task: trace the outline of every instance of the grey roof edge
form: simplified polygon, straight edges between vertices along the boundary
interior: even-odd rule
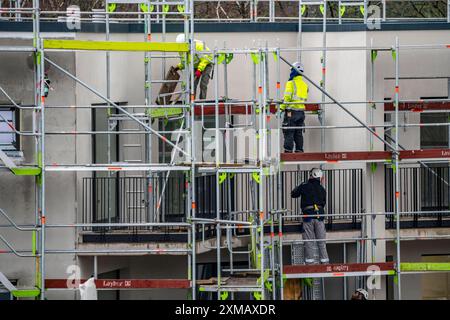
[[[298,32],[298,23],[286,22],[278,22],[274,23],[264,22],[250,23],[252,22],[240,22],[218,23],[209,22],[207,23],[196,23],[194,28],[196,32],[276,32]],[[361,23],[345,23],[341,24],[331,23],[327,25],[327,32],[334,32],[371,31],[398,31],[433,30],[450,30],[450,23],[442,21],[429,21],[425,22],[409,21],[402,21],[398,22],[387,22],[381,23],[381,29],[370,29],[365,25]],[[79,30],[69,29],[64,22],[41,22],[41,32],[71,32],[94,33],[105,33],[105,23],[82,23]],[[0,21],[0,32],[32,32],[32,22]],[[144,33],[144,25],[137,23],[112,23],[110,26],[110,33]],[[322,23],[305,23],[302,28],[302,32],[322,32]],[[175,32],[181,32],[183,29],[183,23],[167,23],[166,30],[168,33]],[[161,33],[161,24],[152,24],[152,33]]]

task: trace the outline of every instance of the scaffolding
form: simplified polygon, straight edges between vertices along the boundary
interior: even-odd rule
[[[38,297],[44,300],[47,290],[68,290],[66,280],[47,278],[46,260],[47,254],[93,254],[95,271],[98,254],[182,254],[188,257],[186,279],[96,279],[97,288],[138,289],[163,288],[190,289],[192,299],[197,299],[198,293],[211,292],[219,299],[226,299],[242,292],[257,300],[285,298],[283,290],[286,279],[316,279],[304,290],[311,299],[326,298],[321,279],[329,277],[364,277],[375,275],[396,276],[397,298],[402,299],[401,274],[428,272],[449,272],[449,263],[406,263],[401,261],[400,241],[416,239],[448,239],[450,235],[417,237],[401,236],[401,217],[412,213],[401,210],[400,164],[417,163],[440,179],[444,179],[423,161],[449,159],[450,149],[405,150],[399,143],[399,128],[421,126],[425,124],[399,124],[399,112],[432,112],[450,109],[450,99],[401,100],[399,96],[399,61],[402,50],[448,50],[449,44],[429,45],[401,45],[398,40],[390,47],[327,47],[327,1],[300,1],[298,5],[299,30],[297,48],[270,47],[266,44],[253,45],[251,49],[219,48],[197,52],[194,41],[194,1],[107,0],[103,11],[96,18],[105,23],[105,41],[95,41],[43,39],[40,27],[42,17],[67,12],[41,12],[38,0],[33,0],[33,8],[16,7],[5,10],[11,15],[24,20],[31,15],[33,23],[33,47],[0,47],[0,52],[32,52],[34,60],[35,103],[31,106],[18,105],[1,86],[0,91],[16,108],[33,112],[33,127],[31,131],[21,131],[9,124],[15,134],[33,137],[35,142],[35,164],[18,165],[0,149],[1,169],[7,169],[16,175],[34,176],[36,188],[35,221],[33,226],[17,225],[11,215],[0,209],[0,213],[8,222],[8,226],[22,232],[32,232],[32,250],[19,251],[0,234],[0,239],[9,249],[2,252],[36,259],[35,288],[17,289],[8,284],[15,297]],[[372,200],[369,212],[324,214],[326,218],[359,216],[363,219],[373,219],[378,216],[395,218],[395,237],[373,237],[374,230],[366,230],[365,224],[361,223],[361,235],[355,238],[326,240],[331,243],[344,243],[353,242],[358,245],[358,263],[319,265],[305,265],[301,255],[302,245],[308,241],[316,242],[321,240],[284,239],[284,231],[288,219],[300,219],[305,216],[283,206],[282,193],[282,173],[284,164],[297,165],[299,170],[304,164],[331,165],[345,162],[384,164],[393,167],[393,212],[375,212]],[[145,222],[115,223],[109,213],[107,223],[46,224],[46,172],[78,172],[105,173],[104,178],[112,178],[118,173],[138,173],[144,176],[142,193],[146,203]],[[299,60],[303,52],[321,52],[321,82],[316,84],[307,72],[303,78],[321,93],[320,101],[306,102],[306,113],[319,117],[320,126],[303,126],[296,129],[319,129],[321,133],[320,152],[281,153],[280,146],[282,126],[281,112],[278,107],[282,102],[280,71],[283,65],[292,66],[285,57],[285,53],[295,53]],[[183,248],[149,247],[145,249],[115,249],[93,250],[68,249],[50,250],[46,248],[46,233],[48,229],[121,228],[119,227],[158,229],[163,228],[182,228],[187,234]],[[46,113],[54,109],[65,109],[73,106],[47,106],[45,95],[45,65],[51,66],[102,100],[105,105],[75,106],[88,109],[107,109],[108,125],[107,131],[48,131],[45,127]],[[370,57],[371,84],[370,100],[339,102],[326,89],[326,54],[330,51],[355,51],[365,51]],[[152,90],[155,85],[166,83],[166,60],[182,56],[193,65],[195,53],[212,54],[215,75],[213,81],[214,101],[195,100],[194,71],[187,68],[182,79],[174,81],[180,84],[179,103],[158,104],[153,101],[166,96],[154,96]],[[145,101],[143,105],[124,106],[111,99],[111,55],[113,51],[144,52]],[[45,144],[45,137],[51,135],[94,135],[107,134],[107,163],[45,163],[48,148]],[[105,52],[106,66],[106,94],[77,77],[48,57],[47,52],[64,52],[84,51]],[[244,100],[233,100],[228,95],[228,65],[236,55],[250,56],[252,63],[252,95]],[[359,128],[369,132],[370,151],[326,152],[325,130]],[[374,101],[374,64],[377,53],[392,53],[395,63],[394,96],[392,100]],[[185,178],[185,222],[168,222],[161,213],[170,175],[180,173]],[[251,138],[255,147],[255,157],[239,162],[229,150],[220,145],[219,137],[239,128],[249,128],[255,133]],[[114,16],[137,15],[136,19],[144,25],[144,40],[140,42],[124,42],[110,41],[110,24]],[[111,156],[111,136],[144,134],[145,144],[123,146],[144,149],[144,162],[133,159],[116,163]],[[323,47],[304,47],[302,39],[303,14],[309,5],[321,6]],[[201,173],[213,176],[215,200],[214,217],[197,217],[199,202],[196,181]],[[392,262],[366,261],[364,241],[371,241],[372,258],[374,254],[374,240],[394,240],[396,245],[396,260]],[[197,249],[201,246],[216,252],[217,274],[215,278],[197,280]],[[196,116],[204,130],[213,133],[213,155],[209,162],[197,157]],[[356,121],[358,125],[334,126],[325,124],[325,107],[331,104],[341,109]],[[246,180],[248,206],[241,208],[232,205],[231,181],[239,176]],[[166,42],[166,21],[182,21],[187,43]],[[383,103],[385,112],[394,114],[394,123],[379,125],[374,122],[373,106]],[[339,24],[347,6],[362,6],[363,21],[367,22],[367,0],[357,2],[339,0]],[[369,124],[361,120],[345,106],[358,103],[369,106]],[[170,150],[170,161],[155,161],[158,152],[153,143],[154,137]],[[273,55],[276,68],[276,88],[272,97],[269,80],[269,61]],[[154,119],[176,122],[175,129],[154,129]],[[248,257],[248,268],[238,268],[232,263],[237,255]],[[161,43],[152,40],[153,23],[161,23]],[[283,248],[286,244],[292,247],[291,265],[284,265]],[[248,250],[236,250],[232,241],[244,237],[248,242]],[[138,12],[118,12],[117,4],[135,4]],[[121,130],[120,122],[133,121],[139,129]],[[270,9],[269,21],[276,22],[274,1],[268,1]],[[219,75],[223,75],[225,97],[219,97]],[[205,116],[214,116],[214,128],[205,127]],[[374,150],[374,143],[378,139],[387,149],[382,151]],[[276,151],[272,152],[269,147],[274,135],[278,142]],[[245,123],[233,123],[231,116],[244,116]],[[257,2],[253,2],[252,21],[257,21]],[[381,136],[378,129],[394,131],[394,136]],[[152,67],[161,63],[161,75],[155,75]],[[213,238],[205,239],[207,228],[213,229]],[[369,173],[369,186],[374,190],[373,173]],[[108,184],[108,212],[112,192]],[[176,135],[175,143],[167,138],[168,133]],[[273,118],[276,123],[276,130],[268,126]],[[450,123],[436,123],[429,126],[448,126]],[[222,115],[225,119],[225,127],[219,122]],[[228,257],[228,268],[222,259]],[[1,120],[11,123],[0,114]],[[0,272],[0,280],[7,280]]]

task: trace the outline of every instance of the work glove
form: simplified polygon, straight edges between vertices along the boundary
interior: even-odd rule
[[[202,74],[202,71],[198,70],[195,71],[195,76],[196,78],[200,78]]]
[[[179,71],[180,70],[179,66],[175,66],[174,69],[174,71]]]

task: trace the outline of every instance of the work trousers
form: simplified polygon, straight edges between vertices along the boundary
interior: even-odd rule
[[[284,148],[286,152],[303,152],[303,129],[283,129],[284,139]],[[285,113],[283,123],[283,127],[297,127],[304,126],[305,115],[304,111],[300,110],[286,110]],[[294,142],[295,144],[295,150],[294,147]]]
[[[303,239],[307,240],[318,239],[326,239],[326,231],[324,221],[314,218],[306,222],[303,222],[303,228],[304,230]],[[315,242],[311,241],[305,241],[305,261],[308,265],[314,262],[314,247],[316,242],[319,250],[319,258],[321,263],[329,263],[329,260],[326,247],[326,241],[319,241]]]
[[[207,89],[209,81],[210,81],[211,73],[213,69],[213,64],[208,64],[202,73],[202,74],[200,78],[195,78],[194,81],[194,94],[196,97],[197,89],[197,88],[200,82],[200,88],[199,99],[202,100],[206,99],[207,95]]]

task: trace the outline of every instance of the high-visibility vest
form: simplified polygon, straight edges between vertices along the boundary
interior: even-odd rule
[[[212,63],[213,59],[212,54],[210,54],[196,53],[193,58],[194,62],[194,66],[192,67],[196,70],[199,70],[203,72],[207,65],[211,63]],[[191,55],[192,54],[188,53],[187,58],[187,63],[186,62],[184,58],[184,54],[180,53],[181,58],[181,62],[178,65],[179,69],[182,70],[184,69],[186,65],[190,63],[191,59]],[[198,51],[209,51],[209,49],[203,41],[195,40],[195,50]]]
[[[283,97],[284,102],[288,102],[291,104],[281,104],[280,109],[283,110],[287,109],[300,110],[304,110],[305,108],[304,102],[306,102],[308,98],[308,93],[309,91],[308,86],[301,76],[296,76],[291,80],[286,83],[285,87],[284,98]]]

